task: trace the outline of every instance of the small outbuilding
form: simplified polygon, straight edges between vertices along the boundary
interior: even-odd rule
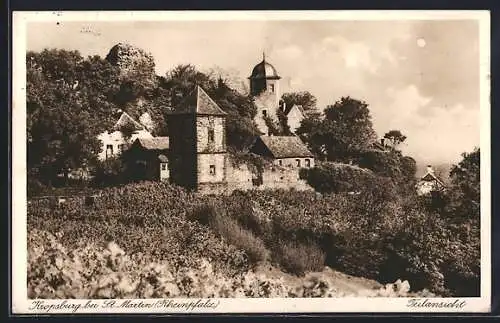
[[[130,173],[131,179],[138,180],[159,180],[164,181],[169,179],[169,169],[168,165],[169,147],[169,137],[155,137],[151,138],[139,138],[135,140],[127,152],[127,156],[125,157]]]

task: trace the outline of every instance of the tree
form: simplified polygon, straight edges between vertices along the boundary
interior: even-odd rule
[[[385,134],[384,137],[386,139],[389,141],[392,148],[393,149],[398,149],[396,148],[408,138],[402,134],[401,131],[397,130],[391,130]]]
[[[221,108],[227,113],[226,122],[226,136],[228,145],[229,145],[239,150],[247,150],[253,142],[255,137],[261,133],[254,121],[254,118],[257,113],[257,109],[251,96],[242,94],[239,92],[229,87],[224,79],[218,78],[216,87],[213,90],[209,91],[209,94]]]
[[[373,127],[367,103],[348,97],[343,97],[333,105],[328,107],[324,111],[325,118],[321,119],[316,116],[304,119],[297,132],[308,144],[313,150],[325,155],[328,160],[335,161],[350,161],[355,158],[362,152],[371,148],[377,137]]]
[[[41,53],[27,52],[27,109],[28,159],[27,163],[31,174],[35,174],[41,180],[46,183],[50,183],[60,173],[68,174],[70,168],[77,168],[90,164],[95,161],[100,148],[96,135],[111,125],[111,111],[114,105],[108,101],[118,91],[117,83],[118,71],[106,61],[96,56],[85,59],[76,51],[56,50],[43,50]]]
[[[453,166],[450,175],[451,185],[449,189],[449,199],[448,212],[450,216],[456,219],[471,220],[479,221],[480,209],[480,148],[476,148],[471,152],[462,154],[463,159],[458,164]]]
[[[323,121],[318,114],[313,114],[315,115],[310,115],[303,119],[300,126],[296,132],[299,136],[309,147],[312,153],[320,160],[327,160],[327,155],[325,146],[325,138],[327,134],[323,130]]]
[[[285,136],[289,136],[292,135],[292,132],[289,126],[288,121],[288,117],[282,109],[278,109],[277,111],[277,115],[278,123],[280,130],[281,134]]]
[[[281,99],[286,106],[286,109],[290,109],[295,105],[301,105],[303,109],[306,113],[310,111],[316,111],[316,105],[317,101],[316,97],[307,91],[301,91],[303,92],[298,92],[284,93],[281,98]]]
[[[170,101],[173,108],[178,107],[181,102],[190,94],[192,93],[197,85],[201,86],[208,93],[213,91],[216,86],[216,82],[203,73],[198,71],[193,65],[188,64],[186,65],[179,65],[167,72],[164,85],[170,92]]]

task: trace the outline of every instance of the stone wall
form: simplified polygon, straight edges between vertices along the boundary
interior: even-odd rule
[[[296,167],[291,168],[285,167],[273,166],[265,169],[262,176],[263,182],[260,188],[265,189],[286,189],[307,190],[313,190],[304,180],[299,179],[299,172],[300,168]]]
[[[246,164],[235,165],[228,161],[227,170],[227,176],[226,178],[229,189],[236,190],[246,190],[250,189],[255,188],[252,180],[257,177],[249,168]]]
[[[264,109],[266,113],[272,120],[277,121],[277,110],[279,107],[279,98],[273,93],[264,92],[258,96],[254,98],[257,109],[257,113],[255,119],[257,125],[259,130],[267,135],[267,128],[266,124],[264,120]]]
[[[197,173],[197,183],[213,183],[224,182],[226,179],[226,153],[215,154],[209,153],[211,154],[197,154],[197,164],[198,168]]]
[[[197,142],[197,152],[226,152],[225,133],[225,121],[223,117],[207,116],[198,116],[196,119],[196,124],[197,132],[196,130]],[[209,141],[209,130],[213,130],[213,141]]]
[[[246,164],[234,165],[232,163],[228,163],[227,172],[227,183],[229,188],[233,190],[264,189],[289,189],[293,188],[297,190],[313,190],[304,180],[299,179],[299,172],[300,168],[294,167],[282,167],[274,165],[265,166],[263,172],[262,172],[260,185],[255,185],[258,183],[259,177],[256,170]]]

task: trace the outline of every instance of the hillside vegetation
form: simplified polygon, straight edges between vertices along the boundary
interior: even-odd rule
[[[427,289],[440,295],[472,295],[477,293],[479,267],[478,232],[473,229],[465,232],[460,226],[448,224],[445,218],[436,213],[431,214],[417,203],[399,198],[392,200],[378,194],[384,190],[366,190],[359,194],[333,193],[321,195],[313,192],[279,191],[259,191],[235,192],[229,196],[200,196],[166,184],[150,182],[145,182],[102,190],[102,196],[91,205],[86,206],[84,200],[75,197],[55,209],[43,200],[30,202],[28,209],[28,227],[30,232],[28,281],[32,295],[38,297],[52,293],[68,296],[68,288],[79,283],[71,281],[74,274],[81,279],[81,270],[109,271],[106,275],[138,275],[139,265],[103,269],[97,262],[105,260],[90,260],[90,265],[76,265],[76,257],[88,257],[89,252],[100,254],[110,243],[119,245],[129,257],[142,264],[168,264],[168,269],[176,272],[198,267],[199,261],[208,261],[215,274],[232,279],[238,279],[255,269],[269,264],[284,272],[300,277],[311,277],[310,272],[322,272],[326,266],[347,274],[376,280],[382,283],[389,283],[400,279],[409,281],[412,292]],[[88,272],[87,279],[97,279],[98,275]],[[61,270],[64,262],[69,261],[68,268]]]

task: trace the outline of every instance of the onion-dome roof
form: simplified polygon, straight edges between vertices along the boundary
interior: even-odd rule
[[[274,66],[265,60],[265,55],[263,55],[263,60],[254,67],[251,74],[250,78],[255,79],[255,78],[276,79],[280,79],[280,77],[277,72]]]

